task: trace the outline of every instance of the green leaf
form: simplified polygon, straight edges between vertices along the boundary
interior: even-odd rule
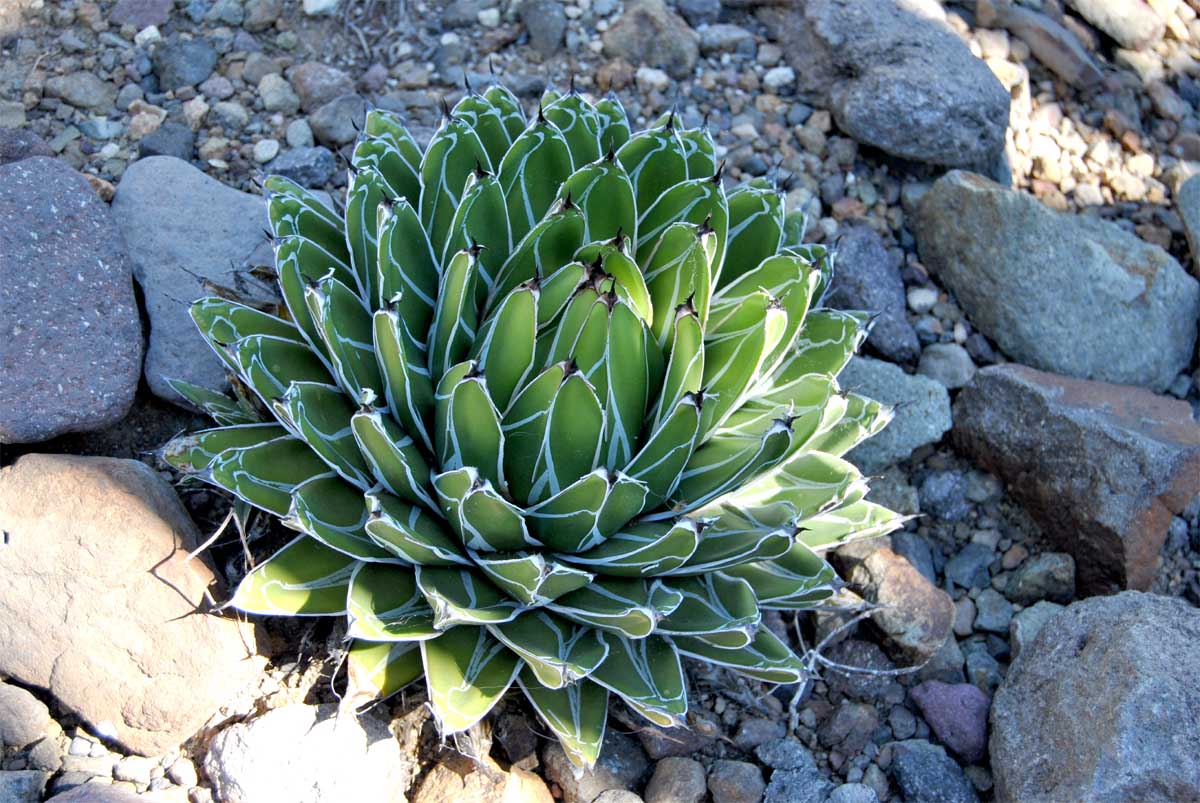
[[[352,416],[351,425],[354,438],[363,457],[370,467],[373,477],[390,493],[410,502],[422,505],[431,511],[437,511],[438,507],[431,490],[429,467],[413,439],[397,424],[378,409],[362,409]]]
[[[469,566],[473,563],[446,531],[443,522],[420,508],[384,493],[374,492],[365,495],[370,516],[365,525],[366,532],[376,543],[412,564],[434,566]]]
[[[435,254],[442,254],[449,235],[451,225],[468,177],[477,167],[491,172],[492,166],[482,142],[466,120],[451,116],[443,120],[426,150],[421,166],[422,191],[419,204],[421,219]]]
[[[609,240],[622,234],[636,242],[637,228],[637,206],[632,182],[621,164],[611,154],[603,159],[582,164],[563,184],[559,190],[559,199],[564,202],[567,197],[583,212],[584,231],[583,242],[592,242]]]
[[[594,162],[600,158],[601,154],[599,133],[600,129],[600,119],[594,107],[578,93],[573,91],[544,106],[542,112],[546,119],[560,130],[568,146],[572,161],[576,168]]]
[[[395,694],[421,676],[423,668],[419,646],[416,642],[372,642],[354,639],[347,653],[348,684],[342,703],[356,706],[373,701],[385,699]]]
[[[418,566],[415,571],[417,584],[434,612],[434,626],[441,630],[469,624],[479,625],[498,624],[511,621],[524,609],[521,604],[502,593],[498,588],[469,569]]]
[[[574,684],[591,673],[607,655],[608,648],[593,629],[578,626],[545,610],[534,610],[523,613],[511,622],[489,627],[490,632],[524,660],[539,684],[548,688],[557,689]]]
[[[660,392],[652,410],[649,423],[651,431],[657,430],[663,423],[665,415],[673,411],[688,394],[697,394],[701,392],[704,367],[703,331],[699,319],[689,304],[682,304],[676,309],[673,330],[669,339],[669,356]]]
[[[873,502],[860,500],[830,511],[824,512],[800,522],[800,541],[813,548],[831,548],[855,538],[866,538],[886,534],[902,527],[911,517],[903,516]]]
[[[513,289],[530,280],[548,276],[570,261],[575,253],[584,242],[585,222],[580,209],[573,204],[569,206],[560,201],[554,204],[545,217],[519,240],[513,230],[513,241],[517,244],[501,269],[485,308],[490,310]]]
[[[559,551],[573,553],[591,549],[640,512],[645,504],[646,492],[644,485],[621,472],[612,473],[598,468],[548,499],[528,509],[524,516],[537,540]]]
[[[491,483],[481,478],[474,468],[470,466],[437,474],[433,480],[443,512],[463,544],[469,549],[476,551],[518,551],[530,546],[540,546],[539,542],[530,536],[522,511],[495,491]]]
[[[399,314],[393,306],[376,312],[373,317],[373,342],[376,357],[384,383],[385,396],[391,413],[406,432],[429,452],[433,452],[433,442],[430,431],[435,409],[433,384],[424,361],[424,353],[418,342],[410,340],[401,325]]]
[[[761,436],[716,436],[695,451],[681,475],[678,487],[674,495],[676,509],[686,511],[694,510],[733,488],[737,487],[775,466],[786,457],[792,444],[791,420],[778,418]]]
[[[598,545],[582,553],[562,555],[563,559],[590,569],[599,574],[624,577],[653,577],[666,574],[682,565],[695,551],[701,538],[701,525],[695,520],[685,518],[670,522],[645,522],[633,524],[608,538]]]
[[[846,453],[855,446],[879,433],[893,419],[893,409],[878,402],[853,393],[845,394],[846,407],[843,414],[832,427],[822,433],[809,444],[809,448],[839,456]]]
[[[497,83],[488,87],[484,93],[484,97],[499,110],[510,140],[515,140],[524,130],[526,126],[526,120],[524,112],[519,100],[509,89]]]
[[[657,341],[662,347],[668,343],[679,307],[690,304],[702,324],[706,320],[710,294],[710,269],[707,245],[713,245],[713,235],[690,223],[676,223],[667,228],[642,263],[645,267],[645,279],[654,313],[651,327]]]
[[[832,568],[803,543],[795,542],[784,554],[770,560],[743,564],[726,570],[726,574],[745,580],[752,585],[760,606],[764,608],[792,609],[808,607],[833,594],[836,589],[837,578]]]
[[[318,245],[343,265],[350,266],[350,257],[345,238],[343,221],[318,197],[289,179],[279,176],[269,176],[264,183],[264,193],[267,198],[268,218],[273,234],[277,240],[293,236],[301,237]]]
[[[528,607],[541,606],[561,596],[584,586],[594,578],[593,574],[561,563],[536,552],[514,553],[477,553],[473,556],[476,564],[491,581],[509,596]]]
[[[336,477],[318,477],[298,486],[293,493],[292,516],[301,530],[329,547],[345,553],[359,560],[389,563],[396,563],[397,559],[391,552],[378,545],[366,532],[365,527],[370,512],[361,492]]]
[[[439,280],[439,261],[435,256],[416,210],[405,200],[381,203],[378,212],[378,278],[379,296],[374,300],[376,309],[392,303],[409,338],[422,343],[434,313]]]
[[[718,176],[708,179],[693,179],[671,186],[649,208],[639,205],[637,261],[644,266],[659,238],[673,224],[683,222],[710,229],[715,236],[715,248],[710,263],[710,286],[717,286],[724,258],[728,234],[728,202]],[[705,308],[697,303],[703,321],[705,318]]]
[[[682,596],[665,588],[661,582],[648,583],[639,579],[600,577],[588,586],[559,598],[547,606],[551,610],[579,623],[635,639],[645,638],[652,632],[658,619],[667,614],[682,602]]]
[[[723,646],[733,647],[748,646],[761,620],[756,597],[756,588],[744,580],[710,573],[702,577],[681,578],[667,582],[667,586],[683,595],[683,603],[658,624],[658,632],[672,636],[720,635]]]
[[[318,456],[348,482],[364,491],[375,485],[375,480],[359,448],[351,427],[351,419],[355,411],[346,396],[333,386],[308,382],[294,382],[273,406],[279,419],[308,444]]]
[[[616,153],[617,158],[627,173],[634,187],[637,210],[648,210],[671,188],[687,179],[687,163],[683,147],[672,120],[661,126],[634,134]]]
[[[683,468],[692,458],[698,432],[702,408],[702,397],[698,394],[685,394],[672,411],[653,432],[642,448],[624,470],[632,478],[644,483],[647,489],[646,509],[653,510],[674,493],[680,481]]]
[[[718,166],[715,151],[715,144],[707,126],[695,129],[686,129],[678,132],[683,145],[687,164],[688,179],[709,178],[715,174]]]
[[[570,762],[576,767],[590,770],[598,758],[604,738],[608,703],[608,689],[584,679],[561,689],[547,688],[540,684],[532,671],[527,668],[518,677],[519,685],[541,718],[555,734]]]
[[[328,353],[337,382],[352,399],[361,399],[366,390],[377,396],[383,396],[384,387],[373,345],[372,314],[358,294],[333,276],[329,276],[306,289],[306,301],[310,313]]]
[[[455,627],[436,638],[420,642],[432,711],[442,734],[447,735],[467,730],[485,716],[509,688],[521,666],[521,661],[483,628],[469,627]]]
[[[281,517],[287,516],[290,511],[293,490],[301,484],[319,476],[334,476],[328,466],[309,446],[299,439],[289,436],[242,448],[226,448],[212,462],[209,469],[211,481],[248,503]]]
[[[200,472],[208,468],[220,453],[231,448],[244,448],[285,437],[289,434],[283,427],[273,423],[254,423],[209,429],[179,436],[165,445],[159,453],[160,458],[179,471],[186,473]]]
[[[616,95],[610,92],[607,96],[599,101],[596,105],[596,111],[599,122],[599,134],[601,150],[605,154],[617,151],[631,138],[631,130],[627,115],[622,105]]]
[[[253,406],[245,403],[243,399],[236,399],[222,393],[177,379],[167,378],[167,384],[191,404],[213,418],[216,423],[223,427],[261,423],[261,417]]]
[[[709,437],[744,401],[767,356],[779,342],[786,327],[786,314],[773,298],[762,290],[750,294],[719,314],[715,310],[705,338],[704,386],[707,397],[701,428],[704,437]]]
[[[229,604],[236,609],[253,614],[307,616],[339,615],[346,613],[346,602],[350,579],[358,562],[346,554],[329,548],[312,538],[300,536],[255,568],[242,580]]]
[[[352,171],[347,191],[345,216],[347,237],[358,296],[369,303],[380,297],[380,272],[378,260],[379,208],[382,203],[397,196],[397,190],[389,186],[380,174],[371,168]]]
[[[797,683],[809,676],[799,658],[776,636],[767,628],[759,628],[751,645],[735,648],[722,648],[695,637],[675,637],[671,639],[680,653],[715,665],[729,667],[740,673],[764,682],[782,684]]]
[[[746,524],[739,526],[724,520],[708,524],[697,548],[682,566],[663,573],[675,576],[705,575],[750,562],[778,557],[788,551],[795,539],[795,529],[791,527],[768,529]]]
[[[632,708],[651,722],[661,727],[677,727],[685,725],[687,706],[687,689],[679,656],[671,642],[658,636],[635,640],[602,633],[601,638],[609,647],[608,656],[591,675],[591,679],[619,695]]]
[[[413,570],[403,566],[364,563],[357,566],[351,578],[347,602],[347,613],[349,618],[348,637],[376,642],[399,641],[417,641],[436,637],[440,633],[433,625],[433,611],[418,588]]]
[[[605,423],[605,413],[593,387],[579,372],[567,374],[560,385],[548,410],[544,436],[534,469],[534,477],[528,499],[534,503],[548,499],[593,470],[597,466]]]
[[[776,188],[745,184],[728,195],[729,228],[727,253],[719,285],[724,286],[732,283],[767,259],[777,254],[781,243],[784,227],[784,210],[783,195]]]
[[[558,187],[572,172],[572,160],[568,144],[559,129],[539,114],[538,119],[516,138],[501,163],[498,175],[508,207],[508,217],[513,241],[518,242],[538,223],[553,204]],[[522,277],[518,282],[523,281],[530,277]]]
[[[240,339],[229,347],[229,353],[237,365],[239,373],[248,386],[257,394],[264,404],[269,405],[277,398],[282,396],[292,382],[312,382],[332,384],[334,380],[319,357],[305,345],[295,341],[264,335],[253,335]]]
[[[480,138],[492,165],[498,165],[511,144],[514,135],[510,135],[505,119],[507,104],[497,104],[485,95],[468,88],[468,92],[460,99],[451,112],[453,117],[465,120]]]
[[[476,336],[478,316],[475,300],[475,284],[478,267],[478,253],[471,251],[459,251],[449,262],[441,277],[435,313],[429,334],[428,354],[430,374],[433,379],[440,380],[452,366],[462,361],[466,356]]]
[[[449,232],[440,263],[447,266],[457,251],[479,248],[477,275],[475,281],[475,303],[480,306],[486,299],[500,271],[512,250],[505,197],[498,178],[486,173],[476,172],[469,177]]]
[[[609,308],[609,321],[604,362],[607,368],[607,397],[605,401],[605,429],[601,460],[604,466],[614,470],[625,466],[632,457],[645,418],[651,387],[658,384],[651,375],[651,361],[648,351],[655,348],[644,321],[624,302],[619,301]]]
[[[377,108],[368,111],[364,125],[364,136],[357,144],[350,162],[359,169],[369,167],[377,171],[402,199],[413,205],[418,204],[420,195],[420,170],[422,154],[417,143],[398,116]]]
[[[530,283],[519,287],[508,294],[480,328],[480,334],[472,348],[471,355],[481,366],[489,393],[499,411],[506,411],[517,390],[534,371],[535,342],[537,330],[537,310],[540,292],[535,284]]]

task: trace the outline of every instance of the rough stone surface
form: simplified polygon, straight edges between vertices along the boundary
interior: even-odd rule
[[[866,344],[892,362],[913,363],[920,353],[920,345],[915,332],[905,317],[905,294],[903,282],[880,236],[868,227],[854,226],[844,234],[838,244],[834,279],[826,301],[829,306],[840,309],[867,310],[878,314]]]
[[[167,40],[158,46],[152,54],[153,66],[162,90],[176,90],[189,86],[199,85],[211,75],[217,63],[218,55],[214,47],[204,38]]]
[[[923,261],[954,293],[973,323],[1013,359],[1037,368],[1073,376],[1165,390],[1194,355],[1200,309],[1200,286],[1166,252],[1099,218],[1054,212],[1027,194],[1010,191],[978,175],[954,170],[936,182],[920,202],[914,227]]]
[[[707,789],[704,768],[699,762],[691,758],[673,757],[664,759],[658,762],[643,795],[645,803],[699,803],[704,799]]]
[[[989,164],[1002,153],[1009,114],[1009,94],[982,61],[976,59],[949,26],[939,3],[923,0],[809,0],[798,13],[784,8],[764,17],[777,41],[789,43],[786,54],[797,76],[800,90],[825,95],[839,127],[856,139],[900,157],[934,164],[963,167]]]
[[[1176,203],[1187,239],[1192,260],[1192,272],[1200,276],[1200,174],[1189,179],[1183,184],[1178,193]]]
[[[1113,38],[1123,47],[1136,50],[1144,48],[1162,39],[1165,28],[1163,21],[1152,7],[1142,0],[1066,0],[1066,3],[1092,24]]]
[[[976,368],[967,350],[957,343],[935,343],[928,346],[921,354],[917,370],[919,374],[930,377],[951,390],[958,389],[966,385],[976,372]]]
[[[320,62],[301,63],[290,72],[291,83],[299,99],[301,109],[306,113],[311,112],[340,96],[353,94],[355,90],[353,79],[344,71]]]
[[[854,357],[838,379],[841,386],[889,405],[900,405],[891,421],[884,430],[850,452],[848,459],[867,473],[876,473],[910,456],[915,449],[938,441],[951,426],[950,403],[946,387],[927,377],[907,374],[898,366],[871,358]]]
[[[1200,695],[1195,668],[1200,665],[1200,612],[1181,600],[1127,591],[1112,597],[1097,597],[1072,604],[1023,651],[995,696],[992,712],[991,758],[996,800],[1200,800]]]
[[[589,803],[606,790],[632,790],[650,766],[645,754],[635,740],[610,728],[606,732],[600,756],[594,768],[577,776],[560,744],[555,740],[543,750],[543,759],[546,778],[561,787],[565,803]]]
[[[223,593],[215,576],[202,560],[183,561],[200,536],[171,487],[154,471],[139,461],[53,455],[26,455],[0,473],[0,526],[9,536],[0,554],[0,630],[0,674],[48,690],[60,704],[80,715],[90,728],[143,755],[163,754],[193,734],[216,709],[255,676],[261,663],[255,655],[256,628],[202,612],[206,590]]]
[[[1018,657],[1035,638],[1046,623],[1064,609],[1064,606],[1052,602],[1040,601],[1016,614],[1009,624],[1010,648],[1014,659]]]
[[[978,797],[972,785],[960,768],[941,746],[931,744],[925,740],[913,739],[891,744],[893,755],[890,771],[905,799],[925,803],[976,803]]]
[[[254,803],[265,800],[302,800],[317,803],[362,799],[401,800],[416,770],[413,758],[404,753],[384,720],[370,714],[359,717],[350,712],[337,715],[337,705],[309,706],[295,703],[221,731],[212,741],[203,764],[218,798],[226,803]]]
[[[110,212],[82,176],[61,161],[41,156],[0,166],[0,264],[0,419],[0,443],[41,441],[68,432],[95,430],[118,422],[129,409],[136,392],[142,357],[141,325],[132,282],[130,261]]]
[[[161,26],[168,21],[172,7],[172,0],[119,0],[109,13],[109,20],[117,26],[129,24],[140,30],[152,25]]]
[[[36,156],[55,157],[55,153],[42,139],[35,134],[25,129],[18,129],[0,128],[0,165],[4,165]]]
[[[138,144],[138,151],[140,159],[154,156],[168,156],[187,161],[192,159],[195,148],[195,135],[189,127],[181,123],[166,122],[155,131],[142,139]]]
[[[911,695],[926,721],[941,743],[969,764],[978,762],[985,756],[987,743],[987,721],[990,701],[987,695],[972,684],[950,684],[935,680],[928,680],[911,689]]]
[[[676,79],[687,77],[699,57],[699,36],[690,29],[685,21],[661,0],[632,0],[626,4],[624,12],[603,35],[604,52],[611,58],[622,58],[634,65],[643,65],[661,68]]]
[[[529,35],[530,45],[544,57],[551,57],[561,48],[567,25],[567,18],[563,8],[563,4],[554,0],[524,0],[518,9],[519,16]]]
[[[90,73],[79,72],[61,76],[53,76],[46,81],[44,91],[49,97],[58,98],[75,107],[102,112],[110,110],[115,102],[117,91],[113,85]]]
[[[41,798],[42,792],[49,777],[49,773],[35,770],[21,770],[17,771],[0,771],[0,800],[4,803],[37,803]]]
[[[27,691],[16,686],[0,683],[0,745],[13,748],[22,749],[40,739],[46,732],[51,720],[48,707]]]
[[[1008,484],[1012,494],[1041,524],[1044,533],[1075,561],[1077,586],[1084,594],[1105,593],[1121,588],[1149,588],[1173,513],[1179,513],[1200,490],[1200,428],[1192,418],[1189,405],[1139,389],[1061,377],[1013,364],[983,369],[955,401],[953,440],[957,447]]]
[[[1075,34],[1045,14],[1007,0],[977,0],[977,19],[981,25],[1005,28],[1027,45],[1034,56],[1049,69],[1074,87],[1086,89],[1100,82],[1104,76],[1099,66]]]
[[[217,390],[227,385],[224,368],[197,332],[188,310],[190,302],[205,294],[200,282],[205,279],[226,287],[242,287],[252,296],[269,297],[270,291],[244,275],[248,266],[274,264],[270,246],[263,233],[267,213],[262,199],[224,186],[187,163],[170,157],[154,157],[137,161],[125,171],[112,204],[113,213],[123,233],[134,265],[134,274],[142,288],[151,328],[144,375],[154,394],[174,402],[181,399],[167,384],[165,378],[177,378]]]
[[[424,778],[413,794],[411,803],[447,803],[452,800],[462,803],[555,803],[544,781],[535,774],[514,766],[505,771],[489,757],[485,757],[485,765],[481,766],[465,756],[455,754],[436,765]]]
[[[713,803],[754,803],[761,800],[766,786],[760,768],[750,762],[722,759],[712,763],[707,780],[708,789],[712,797]]]
[[[308,119],[313,133],[319,142],[334,147],[348,143],[354,140],[363,127],[368,106],[367,101],[359,95],[349,94],[334,99],[316,109]]]
[[[138,795],[130,788],[93,783],[84,783],[80,785],[58,794],[48,799],[47,803],[145,803],[149,798]]]
[[[1030,605],[1040,600],[1046,600],[1063,604],[1070,602],[1074,598],[1075,578],[1075,564],[1069,554],[1046,552],[1029,559],[1014,571],[1009,577],[1005,590],[1006,596],[1014,602],[1023,605]]]
[[[885,645],[891,653],[913,664],[921,663],[936,654],[951,632],[954,620],[954,606],[949,596],[934,585],[907,561],[886,547],[875,551],[850,571],[849,582],[862,588],[865,597],[883,607],[870,619],[885,635]]]

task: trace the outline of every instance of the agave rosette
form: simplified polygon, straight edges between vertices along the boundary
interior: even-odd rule
[[[681,128],[671,115],[634,134],[618,100],[548,93],[530,121],[511,91],[496,86],[466,95],[446,116],[424,152],[395,115],[372,110],[354,150],[343,214],[284,177],[265,181],[282,303],[278,316],[221,298],[203,298],[191,308],[197,326],[233,376],[234,397],[175,382],[178,390],[213,416],[219,427],[179,437],[162,450],[167,462],[281,518],[300,535],[245,576],[230,604],[254,615],[348,616],[350,700],[386,696],[424,675],[433,712],[444,734],[477,724],[515,682],[578,766],[591,766],[600,751],[610,692],[658,726],[681,725],[688,706],[681,656],[694,657],[769,683],[796,683],[806,670],[787,644],[759,623],[762,609],[804,609],[829,596],[838,581],[820,551],[853,537],[890,531],[901,517],[865,499],[865,478],[840,455],[884,426],[891,411],[838,386],[836,377],[868,332],[867,314],[819,308],[832,266],[824,247],[802,244],[803,217],[785,212],[782,192],[761,180],[726,191],[707,130]]]

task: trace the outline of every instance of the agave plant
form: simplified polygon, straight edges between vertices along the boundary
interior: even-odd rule
[[[888,532],[900,517],[864,499],[867,482],[841,454],[885,426],[891,411],[839,387],[835,378],[868,332],[868,314],[819,308],[831,271],[831,255],[821,246],[802,244],[804,219],[785,210],[782,191],[762,180],[726,190],[708,131],[682,128],[672,115],[635,134],[618,99],[547,93],[531,121],[511,91],[494,85],[449,109],[424,152],[395,115],[372,110],[352,154],[344,213],[283,177],[264,182],[282,303],[274,313],[221,298],[202,298],[191,309],[199,330],[231,373],[234,396],[174,383],[220,425],[173,440],[162,452],[169,463],[282,520],[301,534],[244,577],[230,604],[252,614],[348,617],[349,700],[387,696],[424,674],[433,715],[444,734],[462,732],[480,721],[515,681],[577,766],[592,766],[601,748],[610,692],[657,726],[684,725],[688,699],[681,655],[778,685],[804,679],[805,665],[761,620],[762,609],[804,609],[829,596],[839,582],[820,552],[853,537]]]

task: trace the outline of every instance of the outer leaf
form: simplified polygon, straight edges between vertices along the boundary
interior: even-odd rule
[[[298,486],[293,493],[293,504],[290,516],[303,531],[329,547],[345,553],[359,560],[392,563],[398,562],[394,555],[377,544],[366,534],[365,527],[369,513],[362,493],[336,477],[318,477]]]
[[[688,637],[676,637],[672,639],[680,653],[717,665],[731,668],[750,677],[769,683],[789,684],[803,681],[809,675],[798,657],[776,636],[767,628],[759,628],[751,645],[732,649],[719,647],[698,638]]]
[[[599,578],[589,586],[566,595],[548,605],[549,609],[574,621],[633,639],[645,638],[653,632],[656,621],[682,603],[682,596],[665,588],[659,581],[649,584],[642,580],[607,578]]]
[[[375,492],[365,496],[370,514],[365,526],[366,532],[376,543],[412,564],[434,566],[469,566],[473,563],[444,529],[442,522],[419,508],[386,494]]]
[[[509,596],[528,607],[539,606],[586,585],[594,578],[593,574],[547,558],[539,553],[482,553],[474,556],[476,564],[491,581]]]
[[[287,436],[286,429],[274,423],[256,423],[209,429],[177,437],[163,447],[159,454],[162,459],[176,469],[185,473],[199,472],[208,468],[219,453],[230,448],[245,448]]]
[[[527,667],[541,686],[556,689],[574,684],[591,673],[607,655],[609,649],[594,630],[577,626],[545,610],[534,610],[522,614],[511,622],[490,627],[490,631],[526,662]]]
[[[297,538],[254,569],[243,579],[229,605],[247,613],[301,616],[339,615],[345,613],[348,588],[357,561],[341,552],[329,548],[314,539],[302,536]]]
[[[373,642],[353,640],[347,654],[348,683],[343,704],[357,705],[387,698],[421,677],[423,668],[419,646],[416,642]]]
[[[211,463],[209,477],[213,483],[255,506],[281,517],[289,515],[293,491],[297,486],[318,476],[333,476],[333,472],[303,441],[292,437],[282,438],[243,448],[229,448],[221,452]]]
[[[414,572],[407,567],[364,563],[357,566],[351,579],[347,603],[349,620],[348,637],[380,642],[395,641],[417,641],[436,637],[440,632],[433,627],[433,612],[416,585]]]
[[[519,685],[538,713],[559,739],[568,758],[574,766],[589,769],[594,766],[603,743],[607,712],[608,690],[585,679],[558,690],[543,686],[530,669],[525,669],[518,678]]]
[[[489,481],[481,479],[474,467],[466,467],[436,475],[433,480],[444,515],[467,549],[484,552],[491,551],[518,551],[530,546],[540,546],[539,542],[530,535],[521,510],[496,492]]]
[[[431,490],[429,467],[413,439],[409,436],[390,418],[386,417],[377,409],[363,409],[352,415],[351,424],[354,438],[362,455],[371,468],[372,475],[390,493],[410,502],[423,505],[430,511],[437,511],[438,507]]]
[[[621,696],[635,711],[661,727],[675,727],[684,725],[687,708],[687,689],[679,656],[669,640],[656,636],[635,640],[603,633],[601,637],[610,648],[607,658],[591,675],[591,679]]]
[[[484,146],[468,121],[451,116],[445,119],[434,135],[425,153],[421,168],[422,189],[420,203],[421,220],[429,236],[430,243],[435,254],[443,253],[455,212],[460,201],[467,178],[478,166],[490,171],[492,167]]]
[[[428,342],[429,367],[432,378],[440,379],[450,368],[466,356],[475,337],[478,320],[475,302],[475,284],[478,267],[478,254],[471,251],[459,251],[450,261],[441,277],[437,304]]]
[[[375,485],[375,481],[354,437],[351,425],[354,409],[345,396],[333,386],[307,382],[294,382],[273,406],[278,417],[320,457],[344,479],[364,491]]]
[[[410,339],[403,328],[397,310],[391,307],[374,313],[372,330],[375,353],[384,383],[384,390],[390,411],[400,425],[429,452],[433,452],[433,440],[429,432],[434,416],[434,389],[422,349],[418,342]]]
[[[653,577],[667,574],[682,565],[694,553],[701,538],[701,527],[695,520],[684,518],[671,523],[659,522],[646,522],[633,525],[607,539],[596,547],[579,554],[562,556],[565,560],[591,569],[602,575],[629,577]]]
[[[434,611],[434,626],[441,631],[463,624],[488,625],[512,621],[523,609],[519,603],[501,593],[499,589],[470,570],[465,569],[418,566],[416,570],[417,585]]]
[[[636,242],[637,226],[637,209],[633,184],[621,164],[610,154],[607,158],[575,164],[582,164],[564,183],[559,191],[560,199],[570,198],[583,212],[584,231],[583,240],[589,242],[608,240],[622,234]]]
[[[498,701],[511,684],[521,666],[520,660],[483,628],[456,627],[436,638],[420,642],[426,677],[429,687],[431,709],[443,734],[451,734],[467,730],[485,716]]]
[[[568,143],[558,129],[540,115],[515,141],[503,159],[499,169],[499,179],[507,202],[509,222],[513,241],[518,242],[534,227],[554,202],[557,188],[572,173],[572,161]]]
[[[683,603],[658,624],[658,633],[675,636],[718,636],[721,646],[741,647],[750,645],[761,619],[756,598],[756,589],[746,580],[711,574],[705,576],[670,581],[666,585],[683,595]],[[712,643],[718,639],[708,638]]]

